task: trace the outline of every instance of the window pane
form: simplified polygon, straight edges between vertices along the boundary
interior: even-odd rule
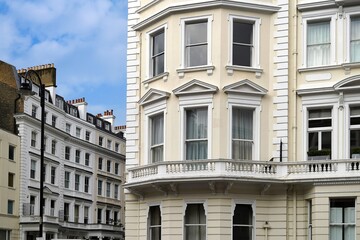
[[[153,58],[153,75],[155,76],[164,72],[164,54],[160,54],[162,55],[158,55],[158,56]]]
[[[206,240],[206,226],[187,226],[186,229],[186,240]]]
[[[252,44],[253,40],[253,24],[251,23],[240,22],[234,21],[233,24],[233,42],[238,43],[248,44]]]
[[[252,240],[252,229],[253,228],[249,227],[233,226],[233,240]]]
[[[156,55],[160,53],[164,52],[164,32],[162,32],[164,31],[160,32],[153,36],[153,55]]]
[[[253,143],[248,141],[233,140],[232,145],[232,157],[233,159],[252,160],[252,149]]]
[[[252,210],[252,206],[250,205],[240,204],[236,204],[235,211],[234,209],[233,224],[250,225],[252,225],[252,217],[253,215]]]
[[[360,147],[360,130],[351,130],[350,133],[350,144],[351,148],[358,147]]]
[[[207,44],[202,44],[204,45],[190,46],[186,47],[185,52],[186,56],[186,60],[187,66],[191,67],[192,66],[197,66],[206,65],[207,63]]]
[[[186,138],[189,139],[196,139],[207,138],[207,108],[200,108],[196,109],[190,109],[186,110]]]
[[[318,150],[318,133],[316,132],[311,132],[309,133],[309,137],[308,142],[309,140],[308,146],[309,150]]]
[[[149,209],[150,218],[149,216],[150,222],[150,226],[157,225],[161,225],[161,216],[160,207],[158,206],[151,206]]]
[[[331,132],[322,132],[322,144],[321,148],[324,149],[331,149]]]
[[[155,147],[151,149],[151,155],[152,161],[153,163],[163,161],[163,146],[157,146],[159,147]]]
[[[164,119],[163,114],[160,114],[151,118],[151,128],[152,132],[151,137],[151,144],[154,145],[163,143],[164,127]]]
[[[186,23],[185,28],[185,66],[199,66],[207,64],[207,21],[205,22],[190,22]]]
[[[234,108],[232,112],[232,117],[233,121],[232,126],[232,134],[233,138],[238,139],[243,139],[252,140],[253,138],[253,110],[251,109],[238,108]]]
[[[203,204],[188,204],[186,209],[185,216],[185,223],[188,224],[206,224],[206,219],[205,212]]]
[[[192,22],[190,23],[186,23],[185,29],[186,33],[185,34],[186,38],[185,39],[185,43],[186,45],[193,44],[203,43],[207,42],[207,22]]]
[[[247,66],[251,66],[252,60],[252,46],[247,46],[234,44],[233,47],[233,65]]]
[[[186,143],[186,159],[188,160],[207,159],[207,151],[208,153],[207,144],[208,146],[207,141],[192,141]]]

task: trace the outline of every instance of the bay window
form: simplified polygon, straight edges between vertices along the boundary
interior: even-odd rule
[[[185,133],[186,137],[185,142],[186,160],[190,160],[207,159],[208,155],[208,109],[205,107],[198,108],[185,109],[185,116],[186,120],[185,121],[186,127]]]

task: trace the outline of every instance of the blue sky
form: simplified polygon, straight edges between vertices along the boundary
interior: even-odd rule
[[[88,107],[88,112],[95,114],[102,113],[107,110],[113,109],[116,116],[116,125],[125,124],[126,106],[126,60],[127,14],[127,0],[0,0],[0,59],[15,66],[17,69],[44,64],[54,63],[57,70],[57,93],[67,100],[85,97]]]

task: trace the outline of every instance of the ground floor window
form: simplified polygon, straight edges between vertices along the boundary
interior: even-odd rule
[[[161,240],[161,215],[160,206],[151,206],[149,209],[149,215],[148,219],[149,225],[149,240]]]
[[[187,205],[185,213],[185,240],[205,240],[206,238],[206,218],[204,206],[201,202],[201,204],[187,204]]]
[[[355,240],[355,199],[331,199],[330,202],[330,240]]]
[[[1,230],[0,228],[0,239],[6,240],[10,240],[10,232],[12,231],[8,230]]]
[[[233,240],[241,239],[242,240],[252,240],[253,236],[253,212],[252,205],[248,204],[236,204],[235,207],[233,218]]]

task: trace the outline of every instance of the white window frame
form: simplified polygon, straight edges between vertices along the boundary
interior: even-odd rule
[[[207,200],[197,199],[186,199],[184,200],[183,209],[183,220],[182,224],[184,239],[185,240],[186,235],[185,234],[185,216],[188,203],[189,204],[202,204],[204,208],[206,220],[206,232],[205,239],[209,239],[207,238],[208,232],[208,202]]]
[[[144,135],[146,149],[147,153],[144,157],[144,164],[146,165],[151,163],[151,150],[150,152],[151,142],[150,140],[151,136],[151,132],[150,126],[151,122],[151,118],[156,115],[163,113],[164,115],[164,130],[163,155],[163,159],[165,162],[166,150],[166,121],[167,105],[167,101],[168,100],[164,99],[163,100],[147,105],[144,106],[145,124],[145,126],[148,126],[145,131],[145,137]]]
[[[231,66],[247,69],[248,68],[256,68],[256,69],[260,68],[260,31],[261,19],[256,17],[243,16],[239,15],[229,15],[229,45],[228,43],[229,49],[229,59],[228,64]],[[233,63],[233,25],[234,21],[253,23],[253,50],[252,57],[251,66],[247,66],[235,65]]]
[[[351,18],[354,17],[360,17],[360,7],[355,7],[351,8],[347,8],[343,11],[345,11],[345,18],[344,16],[346,23],[346,35],[345,33],[346,39],[346,43],[344,44],[346,47],[346,57],[344,62],[349,63],[359,63],[357,62],[352,62],[351,59],[350,45],[351,35]]]
[[[338,140],[335,136],[338,136],[338,125],[339,121],[338,116],[339,106],[338,99],[338,95],[334,94],[325,94],[323,95],[316,95],[302,96],[302,101],[303,123],[303,134],[302,132],[303,140],[303,160],[307,162],[308,156],[307,157],[308,147],[308,110],[315,109],[323,109],[328,108],[332,109],[331,115],[332,117],[332,127],[331,134],[332,138],[331,145],[331,159],[337,159],[338,153],[340,147]]]
[[[167,58],[167,43],[166,45],[167,29],[168,28],[167,24],[163,24],[152,30],[146,33],[146,40],[147,44],[146,49],[147,49],[147,53],[146,60],[147,58],[146,66],[146,70],[147,76],[146,74],[146,79],[156,78],[157,76],[161,76],[165,73],[167,72],[167,66],[166,62]],[[163,30],[164,34],[164,72],[157,75],[154,75],[153,71],[152,56],[152,50],[153,36],[159,32],[159,31]]]
[[[186,146],[185,148],[186,142],[186,110],[194,108],[201,108],[206,107],[208,110],[207,116],[208,115],[207,127],[208,129],[207,135],[208,147],[207,159],[212,159],[211,143],[212,145],[212,121],[213,97],[213,93],[209,94],[204,94],[198,95],[192,94],[188,96],[179,96],[180,116],[181,142],[180,146],[181,156],[181,160],[186,160]]]
[[[322,12],[317,12],[305,13],[302,15],[303,19],[302,18],[303,34],[303,56],[302,63],[303,67],[308,68],[312,68],[328,66],[332,65],[336,65],[336,12],[332,11],[320,11]],[[314,21],[325,21],[327,20],[331,21],[330,22],[330,54],[329,65],[321,65],[311,66],[309,67],[307,61],[307,33],[308,23]]]
[[[260,116],[262,108],[261,107],[261,102],[262,96],[254,95],[237,94],[229,93],[228,96],[228,107],[229,111],[228,112],[229,116],[228,139],[229,143],[228,144],[228,158],[232,160],[232,127],[233,121],[232,117],[233,113],[233,108],[245,108],[254,110],[253,115],[253,143],[252,156],[252,160],[260,160],[260,132],[261,127]]]
[[[251,205],[253,213],[253,226],[252,239],[255,239],[256,231],[256,200],[235,199],[234,199],[232,202],[232,206],[231,224],[231,239],[233,239],[233,219],[235,208],[237,204],[247,205]]]
[[[211,15],[207,15],[203,16],[200,16],[188,18],[184,18],[180,19],[181,33],[181,64],[180,68],[184,69],[187,68],[197,68],[207,66],[211,66],[212,64],[212,54],[211,50],[212,42],[212,26],[213,16]],[[187,22],[197,21],[201,21],[202,20],[207,21],[207,64],[205,65],[191,66],[187,66],[186,60],[185,57],[185,27]]]

